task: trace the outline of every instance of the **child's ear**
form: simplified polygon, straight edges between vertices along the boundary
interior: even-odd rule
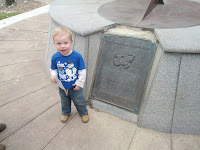
[[[71,40],[71,43],[73,43],[73,40]]]
[[[55,41],[53,41],[54,46],[55,45]]]

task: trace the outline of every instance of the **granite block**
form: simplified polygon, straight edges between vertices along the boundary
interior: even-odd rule
[[[200,53],[200,32],[200,26],[196,26],[194,27],[183,28],[173,29],[155,29],[155,33],[162,47],[165,52],[184,53]]]
[[[94,77],[96,72],[97,60],[100,47],[101,41],[103,34],[99,32],[100,33],[96,33],[89,36],[89,47],[87,63],[87,73],[88,71],[87,76],[87,82],[86,80],[87,84],[85,85],[87,85],[86,100],[88,100],[91,92],[92,90]]]
[[[84,37],[77,34],[75,34],[74,41],[74,50],[80,53],[82,56],[86,64],[87,60],[88,46],[88,37]]]
[[[80,53],[82,56],[84,60],[86,67],[87,70],[87,62],[88,56],[87,58],[88,54],[88,41],[89,37],[84,37],[77,34],[75,34],[74,41],[74,50]],[[87,86],[87,82],[85,82],[84,89],[83,88],[83,93],[84,97],[86,96]],[[88,72],[87,73],[88,75]]]
[[[143,104],[143,100],[146,100],[150,89],[154,78],[156,72],[160,61],[164,52],[161,47],[160,44],[157,48],[156,52],[155,53],[154,59],[152,64],[152,68],[151,66],[150,70],[147,80],[146,86],[144,91],[143,98],[141,104],[141,105]]]
[[[124,109],[122,109],[118,107],[108,104],[104,102],[98,101],[100,100],[90,99],[92,106],[93,107],[96,109],[106,112],[119,117],[121,118],[129,121],[134,122],[136,123],[138,119],[138,115],[128,111]]]
[[[180,62],[180,57],[182,57],[178,54],[166,53],[164,53],[161,59],[156,73],[151,86],[147,97],[144,101],[141,110],[138,125],[141,127],[149,128],[155,130],[167,132],[170,132],[171,128],[171,124],[174,106],[174,104],[176,93],[178,75]]]
[[[200,95],[200,64],[200,54],[183,54],[182,56],[181,63],[179,79],[176,98],[174,115],[173,119],[172,130],[173,133],[197,134],[200,134],[200,99],[199,101]]]

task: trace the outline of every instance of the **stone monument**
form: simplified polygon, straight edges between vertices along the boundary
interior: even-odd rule
[[[200,134],[200,103],[199,99],[200,79],[199,75],[200,51],[200,3],[192,1],[163,0],[118,0],[114,1],[110,0],[56,0],[51,5],[49,11],[52,21],[49,31],[49,42],[46,55],[46,64],[47,72],[49,72],[51,55],[57,51],[52,43],[52,39],[51,34],[54,28],[63,25],[69,28],[73,32],[74,42],[73,49],[82,54],[87,68],[87,77],[84,89],[84,94],[88,102],[95,108],[135,122],[138,126],[160,131],[172,133]]]

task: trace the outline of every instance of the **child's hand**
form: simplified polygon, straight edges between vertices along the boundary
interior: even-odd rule
[[[71,85],[76,87],[72,90],[78,91],[79,89],[80,91],[80,86],[76,85],[77,84],[73,84]]]
[[[56,78],[57,77],[53,76],[52,75],[51,80],[53,83],[57,83]]]

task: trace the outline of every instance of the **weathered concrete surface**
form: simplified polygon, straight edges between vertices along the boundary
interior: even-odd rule
[[[40,60],[45,56],[43,52],[39,51],[40,52],[34,51],[30,51],[32,52],[26,52],[10,53],[4,53],[0,55],[0,57],[1,63],[0,68],[1,66],[12,65],[20,63],[24,63],[29,62]],[[17,58],[19,59],[16,59]]]
[[[42,50],[46,49],[46,45],[47,41],[33,41],[35,42],[29,41],[12,41],[12,44],[8,44],[8,43],[4,41],[0,41],[0,54],[5,53],[9,53],[19,51],[24,52],[22,51],[27,52],[36,50],[40,50],[44,51]]]
[[[14,79],[26,76],[29,76],[34,74],[39,73],[44,69],[44,66],[40,64],[44,63],[43,62],[39,60],[38,61],[34,61],[23,63],[11,65],[9,67],[5,66],[2,66],[0,72],[0,77],[1,75],[0,82],[0,83],[9,81],[10,80],[16,80]]]
[[[40,41],[46,39],[47,39],[47,35],[49,34],[46,33],[42,34],[38,32],[33,32],[29,30],[20,30],[18,31],[14,29],[4,28],[0,30],[0,40],[3,41],[9,40],[11,41],[16,40],[16,38],[17,37],[18,37],[17,39],[19,40],[27,40],[27,39],[31,40]]]
[[[45,146],[45,150],[58,150],[75,149],[80,150],[78,149],[85,150],[109,150],[113,149],[118,150],[124,150],[128,149],[128,147],[134,135],[137,126],[131,123],[122,120],[105,113],[99,112],[89,109],[90,119],[90,121],[86,124],[82,124],[79,116],[77,114],[74,118],[57,136],[57,137],[52,140],[50,144],[46,147]]]
[[[51,107],[43,113],[36,118],[35,118],[28,124],[5,140],[4,143],[8,145],[7,150],[21,149],[22,150],[30,150],[43,149],[47,144],[50,141],[67,125],[65,124],[60,123],[60,112],[57,110],[60,110],[60,104],[57,103]],[[73,111],[69,119],[69,123],[76,113],[73,109]]]
[[[199,150],[200,148],[200,136],[182,135],[184,134],[173,134],[172,137],[172,149],[175,150]]]
[[[130,146],[129,150],[171,150],[171,138],[169,134],[163,132],[159,132],[146,129],[138,128],[137,129],[134,138]]]

